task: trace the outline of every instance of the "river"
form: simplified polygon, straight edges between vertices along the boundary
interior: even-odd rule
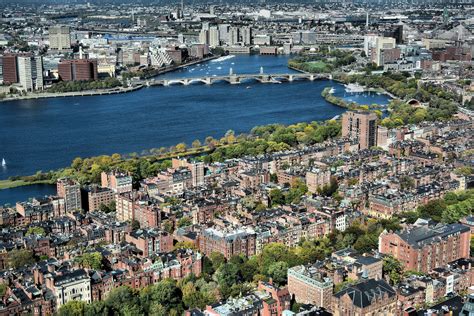
[[[274,123],[290,124],[298,122],[329,119],[341,114],[344,110],[328,103],[320,95],[324,87],[334,86],[336,95],[363,104],[388,104],[388,98],[382,95],[362,93],[352,94],[345,93],[343,85],[330,81],[299,81],[282,84],[263,84],[252,82],[235,85],[220,83],[209,85],[195,84],[187,86],[153,87],[126,94],[102,96],[25,100],[0,103],[0,159],[4,158],[8,166],[0,168],[0,180],[11,176],[32,174],[39,170],[45,171],[66,166],[76,157],[88,157],[104,154],[140,152],[147,149],[173,145],[183,141],[189,144],[196,139],[204,140],[206,136],[220,137],[230,128],[237,133],[248,132],[253,126]],[[242,55],[220,61],[216,60],[159,76],[165,78],[194,77],[228,74],[231,68],[234,73],[259,73],[262,66],[264,73],[292,73],[287,67],[288,56],[275,56]],[[0,190],[0,204],[13,202],[21,196],[10,191]],[[26,188],[15,188],[26,198],[37,193],[33,187],[30,193]]]

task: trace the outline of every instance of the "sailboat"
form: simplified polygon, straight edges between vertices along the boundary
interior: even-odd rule
[[[6,167],[6,162],[4,158],[2,160],[2,164],[1,162],[2,167]]]

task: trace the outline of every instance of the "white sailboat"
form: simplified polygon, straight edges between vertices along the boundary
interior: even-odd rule
[[[2,164],[1,162],[2,167],[6,167],[6,162],[4,158],[2,160]]]

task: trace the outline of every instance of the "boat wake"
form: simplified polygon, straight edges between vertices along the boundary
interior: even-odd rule
[[[235,57],[235,55],[230,55],[226,56],[223,56],[216,59],[211,60],[210,62],[212,63],[217,62],[221,62],[226,60],[231,59]]]

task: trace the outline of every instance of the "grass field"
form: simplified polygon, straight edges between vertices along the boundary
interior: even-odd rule
[[[36,184],[49,183],[51,183],[48,181],[41,181],[29,182],[22,180],[10,181],[12,180],[0,180],[0,190],[3,189],[13,188],[21,186]]]

